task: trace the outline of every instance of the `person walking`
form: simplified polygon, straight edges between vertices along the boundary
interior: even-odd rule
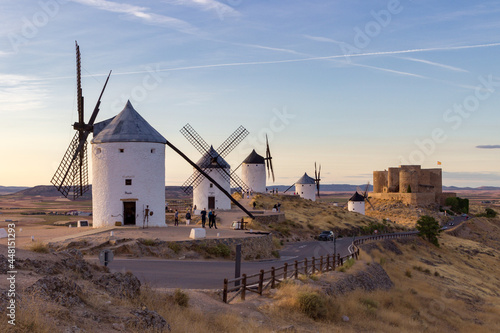
[[[188,210],[185,216],[186,221],[186,225],[189,225],[191,221],[191,214]]]
[[[201,216],[202,228],[205,228],[206,221],[206,217],[207,213],[205,208],[200,212]]]
[[[213,218],[213,212],[211,208],[208,213],[208,216],[209,228],[212,228]]]
[[[178,226],[178,210],[175,210],[174,217],[174,226]]]
[[[256,203],[254,200],[253,205],[253,209],[257,208],[256,207]]]

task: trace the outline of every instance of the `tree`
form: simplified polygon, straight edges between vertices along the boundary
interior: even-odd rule
[[[469,213],[469,201],[468,199],[464,199],[457,197],[448,197],[450,198],[446,198],[445,203],[446,205],[451,207],[451,210],[457,213]]]
[[[408,185],[407,189],[407,193],[412,193],[411,187],[409,183]]]
[[[420,217],[416,224],[416,228],[419,232],[419,236],[427,240],[434,245],[439,247],[438,236],[441,230],[438,220],[437,222],[433,217],[426,215]]]

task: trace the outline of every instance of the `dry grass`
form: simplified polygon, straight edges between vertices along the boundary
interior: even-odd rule
[[[36,241],[31,243],[27,246],[28,250],[39,253],[49,253],[49,249],[48,245],[44,243],[39,241]]]

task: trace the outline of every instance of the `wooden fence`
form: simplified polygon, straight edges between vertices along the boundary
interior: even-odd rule
[[[353,259],[359,260],[359,250],[358,245],[371,241],[410,237],[418,235],[418,233],[401,233],[399,234],[393,234],[377,235],[355,239],[352,244],[352,249],[351,253],[343,257],[338,254],[336,259],[333,255],[321,256],[318,258],[305,259],[300,261],[295,261],[292,263],[286,263],[282,266],[277,268],[273,267],[269,270],[262,270],[258,273],[249,275],[243,273],[241,277],[230,279],[224,279],[223,296],[223,302],[229,303],[240,295],[241,300],[245,300],[247,291],[262,295],[264,290],[269,288],[273,289],[281,282],[287,279],[298,279],[299,273],[308,276],[313,274],[331,271],[334,271],[336,267],[342,266],[346,260]],[[229,293],[235,293],[229,298],[228,300]]]

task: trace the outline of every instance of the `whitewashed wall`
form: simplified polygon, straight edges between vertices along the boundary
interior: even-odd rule
[[[241,167],[242,168],[241,177],[242,181],[254,192],[262,193],[266,193],[266,169],[264,164],[247,164],[243,163]]]
[[[300,197],[314,201],[316,200],[316,184],[296,184],[295,187],[296,193],[298,193]]]
[[[214,185],[210,187],[211,182],[204,177],[203,181],[197,186],[193,190],[193,205],[195,205],[198,211],[204,208],[208,209],[208,196],[215,196],[215,209],[227,210],[231,209],[231,202],[229,198],[225,195]],[[230,183],[226,181],[218,171],[214,169],[206,169],[210,176],[218,183],[230,194]],[[229,172],[230,172],[230,169],[225,169]]]
[[[123,222],[123,201],[136,201],[136,225],[142,226],[144,215],[144,208],[148,205],[153,214],[149,219],[149,226],[166,226],[165,219],[165,145],[161,143],[135,142],[112,142],[110,143],[98,143],[92,144],[92,162],[93,170],[92,174],[93,208],[93,227],[99,227],[114,226],[116,221]],[[125,179],[132,179],[132,185],[125,185]],[[119,150],[123,148],[123,154]]]
[[[365,215],[365,202],[363,201],[348,201],[348,211],[355,212]]]

